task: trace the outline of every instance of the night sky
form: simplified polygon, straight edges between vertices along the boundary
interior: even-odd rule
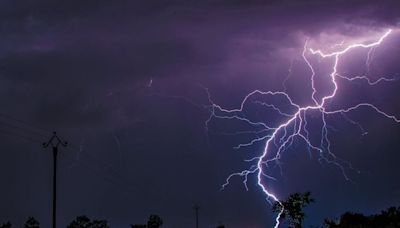
[[[257,228],[274,226],[274,215],[254,176],[249,176],[247,192],[240,177],[231,179],[230,185],[220,192],[221,186],[229,175],[250,167],[244,160],[262,154],[264,141],[239,150],[233,149],[236,145],[247,142],[256,135],[231,134],[245,129],[239,122],[213,119],[206,131],[205,124],[211,113],[207,90],[215,103],[228,108],[237,108],[246,94],[254,90],[286,90],[295,101],[303,105],[310,101],[310,73],[301,56],[306,39],[319,48],[350,40],[358,41],[368,37],[375,38],[390,28],[395,30],[375,51],[367,73],[365,49],[345,57],[339,71],[347,75],[367,74],[373,80],[383,76],[400,79],[400,32],[396,30],[400,23],[400,4],[397,0],[389,1],[327,1],[307,0],[261,1],[217,0],[103,1],[2,0],[0,6],[0,222],[11,221],[19,227],[29,215],[36,217],[44,227],[51,227],[52,162],[51,149],[43,149],[42,145],[55,131],[71,144],[60,150],[58,176],[58,227],[64,227],[77,216],[84,214],[92,218],[107,219],[112,227],[126,227],[130,224],[144,223],[150,214],[160,214],[166,228],[194,227],[194,204],[199,204],[200,227],[212,227],[221,222],[229,228]],[[348,210],[369,214],[400,204],[400,140],[400,124],[388,119],[368,108],[361,108],[345,116],[335,115],[327,117],[332,152],[342,159],[351,163],[354,170],[346,168],[347,181],[338,166],[319,162],[317,152],[310,155],[303,141],[297,139],[283,155],[280,163],[282,170],[274,167],[270,173],[278,180],[264,180],[281,200],[294,192],[311,191],[316,201],[306,209],[306,225],[321,225],[324,218],[334,218]],[[372,103],[389,114],[400,117],[400,80],[369,86],[364,82],[339,80],[340,90],[331,105],[345,107],[361,102]],[[248,117],[279,125],[279,120],[259,107],[248,110]],[[318,115],[309,115],[310,129],[318,129]]]

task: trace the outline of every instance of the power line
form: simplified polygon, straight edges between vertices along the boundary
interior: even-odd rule
[[[0,134],[5,136],[13,140],[17,141],[18,139],[27,142],[38,144],[43,142],[44,137],[48,137],[51,132],[41,127],[38,127],[26,121],[17,119],[8,115],[0,113]],[[118,186],[118,190],[124,192],[127,196],[131,196],[131,192],[124,183],[128,180],[118,180],[123,176],[113,168],[112,170],[104,168],[108,165],[89,153],[82,153],[81,147],[74,144],[69,144],[68,150],[80,153],[87,158],[82,160],[79,160],[75,158],[71,158],[72,161],[78,161],[81,165],[106,181],[111,184]],[[60,136],[56,136],[61,140],[64,141]],[[93,163],[88,163],[87,159],[88,159]],[[62,156],[65,154],[59,154]]]
[[[12,116],[2,113],[0,113],[0,118],[1,116],[3,120],[7,119],[11,120],[15,122],[17,122],[30,128],[31,129],[36,130],[38,132],[42,132],[42,134],[47,134],[47,135],[52,132],[51,131],[47,129],[45,129],[29,122],[25,120],[18,119]]]
[[[20,139],[23,139],[30,142],[39,143],[44,139],[42,138],[35,138],[24,134],[20,132],[12,131],[9,130],[11,129],[1,129],[0,127],[0,134],[4,134],[2,135],[12,138],[12,136],[15,136]]]

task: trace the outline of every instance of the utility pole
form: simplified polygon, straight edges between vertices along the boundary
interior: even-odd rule
[[[198,204],[195,204],[194,208],[195,212],[196,222],[196,228],[199,228],[199,220],[198,213],[200,206],[199,208]]]
[[[43,143],[43,148],[47,148],[52,145],[53,159],[53,199],[52,218],[52,228],[56,228],[56,199],[57,199],[56,195],[57,191],[56,192],[57,182],[57,178],[56,174],[57,168],[57,160],[58,150],[58,146],[61,145],[65,147],[67,146],[67,142],[61,140],[57,135],[54,131],[52,136],[48,141],[48,142]]]

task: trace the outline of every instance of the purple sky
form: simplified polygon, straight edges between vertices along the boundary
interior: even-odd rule
[[[3,183],[0,192],[0,222],[10,220],[18,226],[29,216],[36,216],[46,228],[51,222],[51,155],[40,147],[54,129],[72,144],[60,155],[59,180],[59,226],[63,227],[77,215],[85,214],[91,217],[108,219],[112,227],[128,227],[129,223],[143,223],[152,212],[162,216],[166,228],[194,227],[193,204],[200,204],[200,227],[212,227],[220,221],[230,228],[249,228],[272,227],[274,217],[253,176],[249,181],[249,191],[245,190],[239,177],[221,193],[220,188],[229,174],[247,168],[243,160],[261,153],[261,144],[241,150],[231,149],[248,138],[241,136],[227,136],[212,132],[238,130],[239,124],[223,121],[215,122],[207,137],[203,125],[209,116],[207,95],[203,87],[208,88],[214,102],[229,108],[237,107],[245,95],[253,90],[282,90],[289,67],[293,62],[292,74],[285,84],[288,92],[296,102],[304,104],[310,101],[309,72],[300,57],[305,40],[322,47],[330,42],[363,38],[400,25],[400,3],[396,1],[319,1],[315,0],[255,1],[224,0],[124,1],[71,1],[57,2],[48,0],[24,1],[4,0],[0,5],[0,119],[0,179]],[[399,192],[400,126],[367,109],[361,109],[348,115],[361,124],[368,134],[362,137],[359,127],[339,118],[328,118],[333,151],[362,172],[350,172],[353,182],[347,182],[337,167],[318,163],[318,159],[309,157],[305,145],[299,141],[283,156],[283,174],[272,187],[283,198],[295,191],[311,191],[317,202],[308,208],[306,224],[321,225],[323,218],[332,218],[348,210],[371,214],[389,206],[400,206]],[[400,116],[399,80],[371,87],[363,83],[341,83],[340,94],[332,105],[349,105],[359,102],[371,102],[391,114]],[[396,31],[375,51],[370,73],[372,80],[382,76],[399,78],[400,33]],[[365,53],[357,52],[346,57],[340,71],[352,75],[365,73]],[[272,117],[259,110],[253,111],[262,121]]]

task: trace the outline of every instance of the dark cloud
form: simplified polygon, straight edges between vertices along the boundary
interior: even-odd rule
[[[398,1],[365,1],[357,0],[321,1],[313,0],[257,1],[226,0],[186,1],[177,0],[149,1],[7,1],[0,3],[0,98],[2,113],[46,129],[57,129],[70,141],[72,146],[63,155],[60,171],[61,206],[60,221],[64,224],[74,216],[82,213],[110,219],[113,225],[120,226],[142,221],[151,213],[160,213],[165,219],[166,227],[187,227],[192,225],[192,203],[201,203],[201,224],[209,227],[221,220],[229,227],[270,227],[272,222],[271,213],[253,179],[249,181],[250,192],[245,192],[238,179],[224,192],[217,191],[229,173],[246,167],[242,160],[257,152],[260,148],[250,148],[243,153],[232,150],[232,146],[246,139],[204,133],[204,122],[207,118],[207,95],[202,87],[208,87],[214,101],[230,107],[236,107],[245,94],[254,89],[271,90],[282,89],[290,63],[294,61],[293,74],[287,86],[297,102],[306,103],[310,99],[303,93],[311,88],[305,79],[309,76],[300,55],[306,38],[318,40],[319,35],[353,37],[399,25]],[[389,123],[382,127],[379,117],[366,115],[364,111],[353,115],[372,133],[359,140],[353,138],[358,134],[347,125],[339,124],[333,134],[335,151],[364,170],[371,170],[369,174],[356,177],[359,187],[346,183],[334,167],[323,168],[314,160],[310,161],[305,152],[289,151],[285,166],[286,176],[274,188],[286,195],[292,191],[312,190],[318,202],[312,213],[311,223],[317,224],[322,218],[332,216],[349,209],[371,212],[396,203],[395,191],[399,188],[394,182],[390,171],[395,169],[398,129]],[[36,135],[39,130],[9,130],[8,122],[26,129],[26,125],[3,118],[0,122],[3,138],[1,159],[5,163],[1,178],[10,181],[10,188],[1,189],[0,196],[7,200],[0,208],[0,219],[22,220],[29,215],[37,216],[47,226],[49,210],[47,206],[37,209],[33,205],[49,205],[50,183],[49,157],[40,151],[40,144],[14,144],[20,134],[42,141],[43,133]],[[346,96],[372,100],[393,113],[398,113],[396,82],[391,86],[374,90],[364,87],[345,87],[339,103],[354,102]],[[396,64],[398,43],[394,38],[389,42],[392,46],[377,54],[374,70],[383,74],[398,75],[399,69]],[[212,123],[225,130],[237,126],[226,123]],[[370,180],[379,180],[366,189]],[[376,151],[386,155],[375,158]],[[316,176],[299,182],[304,176]],[[374,192],[387,195],[380,198]],[[371,143],[377,138],[381,139],[375,144]],[[346,66],[346,70],[357,70]]]

